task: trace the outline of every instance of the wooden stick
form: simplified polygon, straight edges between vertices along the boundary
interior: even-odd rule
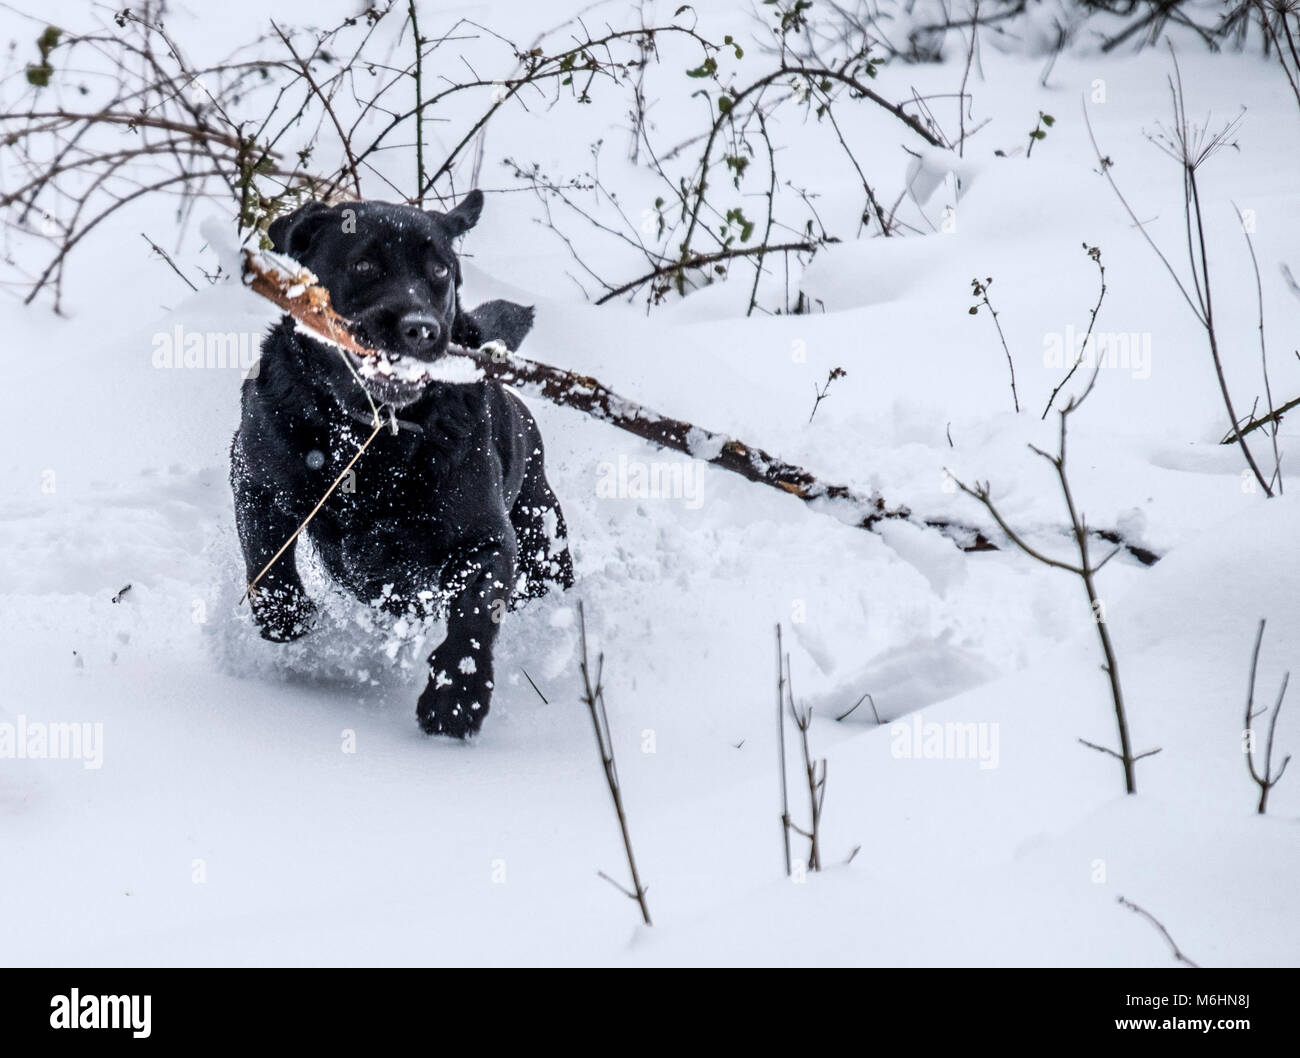
[[[259,252],[245,248],[244,278],[248,287],[254,292],[276,304],[316,337],[364,358],[378,358],[380,354],[358,343],[351,333],[346,321],[333,310],[328,290],[321,285],[313,273],[290,259],[265,251]]]
[[[967,551],[995,551],[1000,549],[979,527],[945,517],[918,518],[907,506],[889,506],[879,494],[865,495],[847,486],[823,482],[807,470],[733,438],[659,413],[611,391],[596,379],[518,356],[498,342],[473,350],[450,344],[448,354],[473,360],[486,377],[536,395],[558,405],[576,409],[660,447],[682,453],[750,480],[788,493],[854,527],[876,532],[888,521],[910,521],[941,532]],[[368,359],[382,354],[359,344],[349,332],[347,322],[331,308],[328,294],[309,271],[277,255],[245,251],[245,273],[250,289],[275,303],[317,338]],[[1113,530],[1092,530],[1097,537],[1121,545],[1143,565],[1153,565],[1161,557],[1153,551],[1125,541]]]

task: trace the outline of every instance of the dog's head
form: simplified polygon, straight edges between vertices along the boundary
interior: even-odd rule
[[[408,206],[376,202],[309,203],[272,223],[268,230],[275,251],[288,255],[310,269],[329,292],[333,308],[350,322],[354,335],[363,344],[387,353],[408,365],[434,362],[446,352],[449,341],[457,340],[461,273],[453,243],[477,223],[483,206],[483,193],[474,189],[449,213],[431,212]],[[421,390],[417,372],[406,371],[372,376],[368,386],[380,399],[399,407],[417,399]],[[357,398],[355,379],[340,377],[332,366],[322,365],[326,379],[348,405]]]

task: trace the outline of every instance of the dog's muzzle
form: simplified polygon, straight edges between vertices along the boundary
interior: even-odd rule
[[[400,318],[396,329],[401,353],[419,359],[431,360],[444,350],[442,340],[444,329],[440,321],[433,315],[422,313],[407,313]]]

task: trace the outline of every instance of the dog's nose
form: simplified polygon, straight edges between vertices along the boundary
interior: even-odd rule
[[[430,351],[437,343],[441,334],[441,325],[435,317],[426,314],[410,313],[401,317],[398,323],[398,335],[404,351],[416,355]]]

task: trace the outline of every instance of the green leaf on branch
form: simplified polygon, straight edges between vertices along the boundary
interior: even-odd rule
[[[57,46],[62,34],[60,29],[52,25],[46,27],[36,42],[41,62],[27,65],[25,71],[27,83],[39,88],[48,87],[54,69],[48,58]]]
[[[752,235],[755,227],[754,223],[746,218],[741,208],[737,207],[727,211],[725,218],[728,224],[735,224],[740,226],[740,242],[748,242]]]
[[[36,42],[41,55],[42,60],[46,60],[57,45],[61,37],[61,29],[48,25]]]

